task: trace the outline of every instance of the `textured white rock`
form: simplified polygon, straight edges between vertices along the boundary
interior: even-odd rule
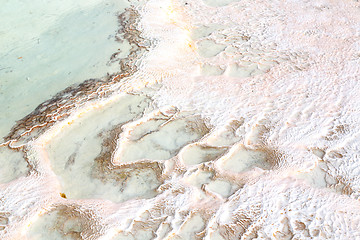
[[[259,0],[226,1],[170,0],[148,0],[140,9],[139,29],[142,37],[153,43],[142,59],[138,59],[138,72],[117,85],[129,91],[84,104],[26,145],[27,160],[35,169],[28,176],[22,171],[11,171],[14,165],[8,165],[9,174],[0,176],[0,232],[1,239],[63,238],[78,235],[85,239],[214,239],[359,239],[360,207],[358,202],[360,191],[360,123],[359,100],[360,4],[355,1],[305,1],[277,0],[264,2]],[[152,103],[144,103],[145,99],[151,99]]]

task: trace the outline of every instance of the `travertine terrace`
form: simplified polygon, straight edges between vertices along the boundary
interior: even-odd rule
[[[118,29],[114,37],[128,51],[118,51],[109,56],[109,64],[118,64],[118,70],[100,78],[95,78],[67,87],[20,118],[3,138],[0,150],[0,163],[4,166],[0,171],[0,239],[87,239],[138,240],[157,239],[188,240],[195,239],[218,240],[253,239],[360,239],[360,233],[360,18],[360,2],[351,0],[338,1],[332,0],[275,0],[271,1],[249,0],[149,0],[144,2],[136,1],[117,15]]]

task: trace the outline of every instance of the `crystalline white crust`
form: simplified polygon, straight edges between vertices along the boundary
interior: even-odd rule
[[[136,10],[127,10],[130,16],[123,25],[125,32],[134,34],[128,62],[121,62],[129,74],[107,78],[112,83],[102,88],[89,88],[85,83],[83,92],[67,92],[71,105],[60,105],[69,100],[65,97],[49,101],[52,105],[37,109],[33,118],[25,118],[0,147],[0,161],[5,167],[0,170],[0,239],[137,239],[183,239],[228,240],[245,239],[360,239],[360,174],[360,50],[360,2],[348,0],[343,1],[323,0],[308,1],[278,0],[269,1],[251,0],[232,1],[208,0],[150,0],[139,4]],[[105,80],[92,83],[100,86]],[[51,112],[43,117],[45,110]]]

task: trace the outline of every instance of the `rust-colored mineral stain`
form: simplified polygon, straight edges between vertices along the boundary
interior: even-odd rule
[[[65,193],[60,193],[60,196],[63,198],[67,199],[67,198]]]

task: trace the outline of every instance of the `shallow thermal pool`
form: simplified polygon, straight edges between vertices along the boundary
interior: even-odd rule
[[[360,3],[352,0],[339,1],[323,0],[316,1],[192,0],[51,1],[5,1],[1,2],[0,50],[0,239],[18,239],[39,240],[44,239],[161,240],[310,239],[360,239],[360,119]]]

